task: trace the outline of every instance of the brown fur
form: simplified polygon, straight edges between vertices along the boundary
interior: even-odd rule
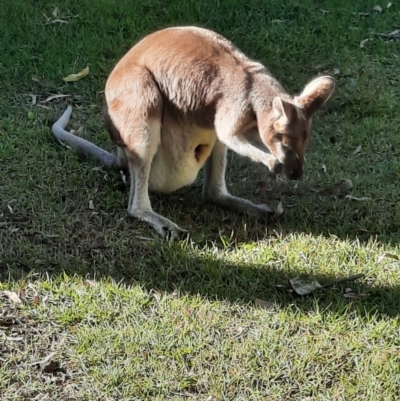
[[[148,189],[163,192],[171,192],[194,181],[200,169],[205,165],[204,198],[235,210],[248,212],[261,217],[270,211],[266,205],[255,205],[248,201],[231,196],[225,186],[226,153],[228,148],[257,162],[263,163],[273,172],[283,170],[289,178],[298,179],[302,176],[304,155],[309,140],[312,117],[331,95],[334,88],[334,80],[329,77],[317,78],[310,83],[298,97],[291,97],[262,64],[248,58],[229,41],[218,34],[209,30],[193,27],[175,27],[154,32],[140,41],[117,63],[106,82],[104,115],[107,128],[113,141],[117,146],[117,167],[130,169],[131,189],[128,208],[129,213],[138,218],[147,221],[163,236],[170,234],[175,237],[183,230],[167,219],[152,211],[148,194]]]

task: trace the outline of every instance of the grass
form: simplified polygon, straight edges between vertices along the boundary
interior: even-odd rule
[[[400,263],[394,257],[378,258],[386,252],[399,257],[400,223],[400,114],[400,69],[399,42],[378,39],[373,33],[388,33],[398,28],[399,8],[381,2],[382,12],[372,10],[377,1],[357,0],[289,1],[229,0],[222,2],[187,0],[143,2],[70,0],[64,1],[0,1],[0,161],[0,289],[18,292],[23,304],[15,304],[4,295],[0,299],[0,394],[2,400],[328,400],[397,400],[400,395]],[[161,242],[150,228],[126,215],[127,192],[113,173],[93,170],[97,164],[57,145],[49,128],[68,103],[75,105],[70,128],[83,127],[82,135],[111,150],[100,112],[105,79],[118,59],[142,36],[158,28],[180,24],[194,24],[212,28],[231,39],[248,54],[265,63],[291,92],[298,92],[309,79],[319,74],[336,74],[337,89],[333,98],[315,118],[304,179],[299,183],[271,180],[262,167],[232,154],[229,158],[228,184],[234,194],[275,207],[281,200],[285,211],[282,219],[270,226],[219,209],[200,206],[201,176],[195,185],[168,196],[152,195],[153,208],[191,231],[191,240],[170,244]],[[344,283],[300,298],[288,289],[288,278],[305,273],[325,281],[363,272],[366,276],[356,283]],[[315,188],[326,188],[344,177],[353,181],[352,196],[371,198],[361,201],[318,193]],[[62,78],[89,65],[90,75],[77,83],[64,83]],[[52,94],[67,94],[71,97],[41,103]],[[256,297],[269,302],[267,310],[254,306]],[[350,287],[357,299],[344,297]],[[34,106],[30,94],[38,96]],[[50,22],[56,18],[69,22]]]

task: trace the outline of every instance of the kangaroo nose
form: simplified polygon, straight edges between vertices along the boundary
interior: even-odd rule
[[[295,168],[295,169],[291,171],[288,175],[288,178],[291,180],[300,180],[302,176],[303,173],[302,168]]]

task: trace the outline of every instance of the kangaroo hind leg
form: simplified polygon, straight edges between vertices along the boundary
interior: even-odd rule
[[[158,150],[161,140],[161,123],[163,99],[153,78],[149,72],[143,68],[137,67],[132,78],[126,77],[125,82],[134,81],[136,85],[125,85],[119,90],[113,89],[114,99],[109,100],[109,113],[120,134],[124,147],[118,150],[119,154],[117,158],[121,163],[126,162],[129,169],[130,181],[130,190],[128,204],[128,213],[132,216],[148,223],[164,238],[171,239],[177,239],[187,232],[170,220],[153,211],[149,196],[149,181],[153,159]]]

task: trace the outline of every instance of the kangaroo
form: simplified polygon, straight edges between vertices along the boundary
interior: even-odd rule
[[[225,175],[228,149],[255,162],[262,163],[274,174],[281,173],[295,181],[302,177],[305,151],[309,142],[313,114],[331,97],[335,87],[334,78],[327,76],[317,77],[307,84],[298,96],[290,96],[263,64],[249,58],[230,41],[214,31],[192,26],[165,28],[145,36],[121,58],[108,77],[105,88],[104,117],[106,127],[117,150],[114,155],[66,131],[72,108],[68,107],[52,128],[55,137],[77,151],[93,157],[106,166],[116,170],[129,172],[130,186],[128,214],[148,223],[164,238],[177,239],[187,232],[169,219],[153,211],[148,191],[168,193],[193,183],[204,166],[203,199],[234,211],[248,213],[259,218],[265,218],[272,212],[267,205],[257,205],[247,200],[233,196],[226,190]]]

